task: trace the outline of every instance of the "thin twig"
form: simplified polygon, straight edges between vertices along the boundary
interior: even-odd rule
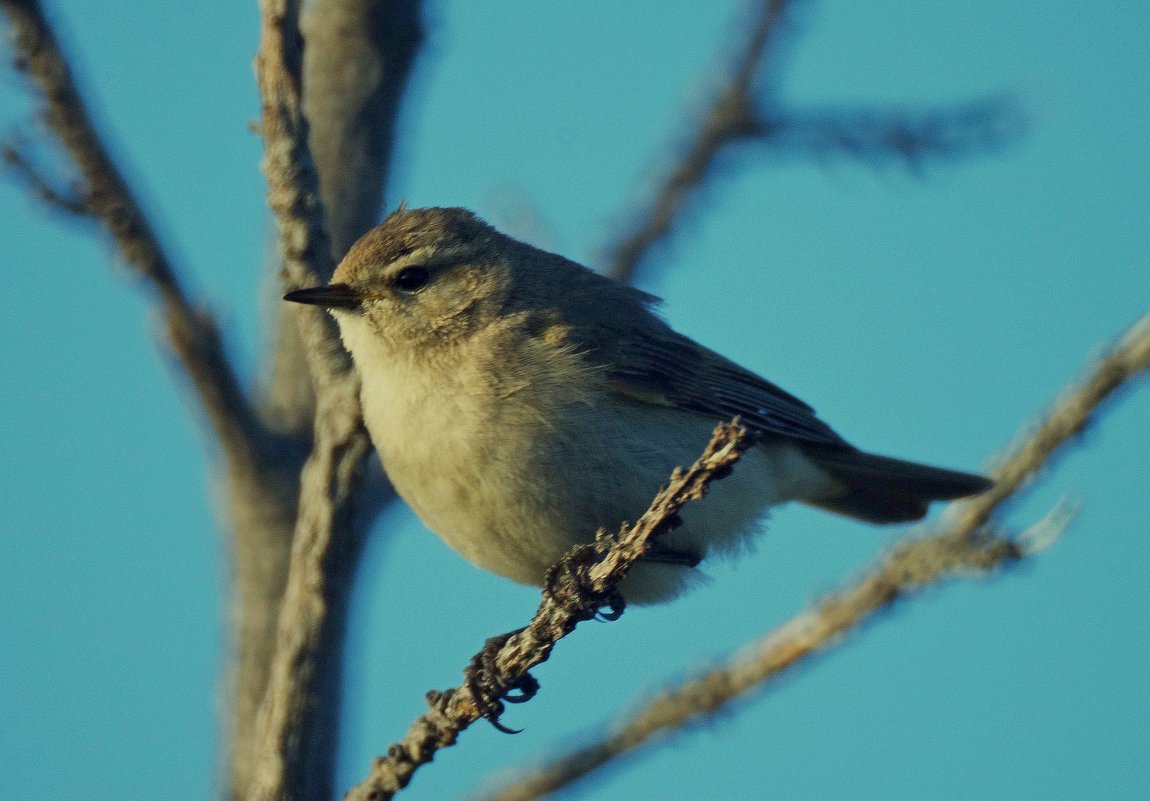
[[[253,460],[262,435],[225,354],[215,322],[204,310],[194,308],[142,207],[107,152],[74,81],[72,71],[38,0],[0,0],[0,6],[9,18],[17,68],[26,73],[43,97],[44,119],[74,163],[83,182],[78,200],[84,211],[100,221],[114,239],[125,261],[155,292],[169,342],[196,389],[197,395],[225,450]]]
[[[767,686],[783,672],[816,653],[823,653],[843,642],[842,635],[874,620],[877,613],[914,591],[950,578],[984,574],[1035,553],[1066,527],[1072,515],[1061,507],[1036,531],[1010,539],[987,530],[993,513],[1039,473],[1053,455],[1096,417],[1107,398],[1150,368],[1150,313],[1134,324],[1080,382],[1069,387],[1042,421],[1020,440],[992,473],[996,486],[978,497],[951,505],[935,534],[901,543],[861,579],[846,585],[706,675],[665,692],[591,742],[539,768],[525,769],[518,780],[487,797],[488,801],[527,801],[545,796],[582,779],[599,768],[673,731],[729,708],[733,701]]]
[[[635,524],[621,529],[614,537],[601,532],[594,543],[575,547],[553,570],[551,576],[568,575],[582,588],[578,594],[556,593],[557,584],[551,580],[531,624],[505,641],[492,661],[498,671],[495,682],[505,688],[518,687],[531,669],[547,659],[558,640],[572,632],[578,623],[591,617],[595,608],[611,602],[615,588],[654,538],[678,526],[678,513],[687,502],[703,497],[711,481],[727,476],[735,462],[755,441],[736,421],[719,426],[703,454],[687,471],[677,469],[669,482]],[[467,685],[443,692],[428,693],[429,711],[414,722],[404,739],[390,746],[386,756],[376,759],[369,777],[346,794],[345,801],[385,801],[408,784],[417,769],[431,760],[439,749],[453,745],[461,732],[480,717],[479,708]]]
[[[758,0],[753,23],[729,69],[722,89],[696,123],[685,144],[675,149],[670,168],[658,179],[644,181],[655,186],[640,208],[627,211],[628,221],[606,251],[606,272],[618,280],[631,283],[655,246],[669,236],[691,200],[715,174],[720,156],[739,143],[753,142],[757,152],[821,159],[831,155],[853,158],[875,166],[895,161],[917,171],[927,158],[952,159],[995,148],[1016,137],[1023,127],[1023,116],[1011,98],[1001,96],[976,100],[939,109],[885,108],[802,111],[786,108],[776,88],[781,78],[781,66],[766,64],[771,53],[778,50],[789,34],[788,20],[798,0]]]
[[[944,525],[964,536],[971,536],[989,521],[996,510],[1027,486],[1062,447],[1095,421],[1105,402],[1144,373],[1150,365],[1150,314],[1146,314],[1126,330],[1081,380],[1065,388],[1048,413],[1037,423],[1025,429],[991,473],[996,483],[988,492],[966,501],[951,505],[943,520]]]
[[[17,145],[10,145],[3,150],[3,160],[12,170],[38,197],[49,205],[71,215],[79,217],[90,217],[92,212],[84,198],[79,196],[74,188],[62,189],[56,186],[33,165],[31,160]]]
[[[609,253],[607,273],[621,282],[632,282],[641,262],[655,244],[668,235],[692,193],[705,179],[719,153],[731,143],[746,137],[752,132],[755,120],[751,96],[753,82],[770,45],[778,39],[793,0],[760,0],[757,14],[742,49],[733,62],[728,82],[707,112],[702,116],[694,133],[669,173],[664,177],[644,208],[634,215],[626,233],[608,249]],[[730,43],[724,42],[724,53]]]
[[[1017,139],[1026,128],[1026,119],[1016,102],[1008,95],[994,95],[958,104],[952,107],[920,109],[909,107],[882,107],[826,109],[809,112],[791,110],[774,117],[770,111],[761,112],[753,127],[753,135],[769,141],[772,152],[812,158],[843,156],[876,165],[886,162],[900,163],[917,172],[928,159],[956,159],[977,152],[985,152]]]
[[[326,314],[316,308],[297,315],[317,398],[313,450],[301,474],[299,508],[286,587],[280,610],[276,647],[258,722],[254,773],[245,797],[270,801],[328,797],[333,771],[344,614],[363,536],[354,524],[351,505],[370,443],[362,424],[357,378]],[[283,278],[286,290],[315,284],[332,270],[332,254],[323,219],[318,180],[307,144],[307,124],[302,110],[301,89],[302,42],[298,26],[299,3],[292,0],[261,0],[260,48],[255,67],[263,104],[262,128],[265,144],[263,167],[268,183],[268,200],[279,222],[284,265]]]
[[[1014,543],[993,535],[970,543],[950,538],[939,542],[933,538],[903,542],[860,582],[816,603],[816,607],[785,624],[758,645],[747,649],[724,665],[699,678],[663,693],[635,714],[619,722],[610,733],[538,769],[528,770],[519,780],[487,797],[489,801],[523,801],[539,798],[567,786],[662,735],[717,712],[816,651],[827,649],[836,639],[900,597],[962,570],[990,570],[1020,558]]]

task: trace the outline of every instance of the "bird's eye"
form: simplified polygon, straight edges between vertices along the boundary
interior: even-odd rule
[[[418,266],[411,266],[403,269],[396,274],[393,280],[393,284],[396,289],[405,293],[414,293],[426,286],[430,279],[430,272],[426,267]]]

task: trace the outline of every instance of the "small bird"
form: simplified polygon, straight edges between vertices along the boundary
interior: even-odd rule
[[[333,314],[361,377],[364,420],[385,469],[397,492],[432,531],[474,564],[521,583],[543,585],[548,569],[573,545],[593,540],[596,530],[638,518],[674,467],[692,463],[717,425],[738,415],[758,440],[729,477],[713,485],[709,496],[684,508],[681,527],[658,540],[619,588],[626,602],[651,603],[672,599],[691,584],[704,557],[736,551],[760,529],[768,508],[792,500],[875,524],[897,523],[922,518],[930,502],[975,494],[992,486],[986,478],[868,453],[851,445],[820,419],[806,402],[674,330],[653,311],[657,298],[593,272],[580,264],[506,236],[463,208],[398,209],[355,244],[326,285],[287,293],[285,300],[326,307]]]

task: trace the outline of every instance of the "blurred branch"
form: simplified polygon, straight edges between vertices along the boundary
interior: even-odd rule
[[[156,294],[169,342],[190,379],[218,437],[227,468],[226,487],[236,576],[232,596],[232,645],[235,652],[231,683],[231,734],[234,777],[249,775],[255,714],[264,693],[276,617],[284,586],[291,530],[295,522],[298,473],[304,462],[306,443],[264,427],[240,389],[239,382],[225,356],[215,323],[209,315],[193,307],[143,210],[112,161],[79,94],[66,59],[38,1],[2,0],[0,4],[10,19],[18,69],[25,71],[44,95],[44,118],[74,163],[82,181],[71,198],[58,191],[32,167],[32,161],[13,147],[8,159],[24,178],[54,203],[97,219],[112,235],[124,259]]]
[[[607,274],[622,282],[632,283],[642,261],[655,244],[668,235],[693,191],[703,183],[719,153],[732,143],[750,135],[755,119],[752,109],[751,87],[769,46],[778,39],[793,0],[759,0],[755,19],[741,50],[735,58],[727,82],[708,111],[702,116],[695,131],[676,162],[626,230],[608,249]],[[724,53],[730,43],[724,42]]]
[[[679,526],[678,512],[689,501],[703,497],[711,481],[727,476],[735,462],[755,441],[736,421],[718,427],[701,457],[686,471],[678,469],[635,524],[621,529],[614,537],[600,530],[594,543],[574,547],[550,572],[540,605],[530,625],[503,638],[494,638],[472,663],[488,666],[493,674],[483,677],[497,689],[494,698],[477,698],[471,683],[446,691],[428,693],[429,711],[415,721],[403,740],[390,746],[385,757],[377,758],[367,779],[347,793],[345,801],[385,801],[408,784],[418,767],[431,761],[438,750],[453,745],[461,732],[482,715],[481,708],[502,708],[500,701],[510,690],[536,686],[528,671],[547,660],[556,642],[606,606],[620,613],[621,603],[615,589],[635,561],[644,554],[653,539]]]
[[[290,444],[262,428],[241,392],[237,378],[225,357],[216,325],[209,315],[192,307],[148,219],[109,156],[78,91],[65,56],[38,2],[3,0],[0,4],[10,19],[18,69],[24,70],[44,95],[44,118],[74,163],[83,183],[66,196],[50,188],[24,155],[13,148],[8,159],[50,202],[98,220],[112,235],[124,259],[155,293],[171,346],[186,371],[218,437],[227,468],[226,487],[233,539],[236,579],[232,602],[233,642],[236,652],[232,679],[233,741],[241,739],[242,720],[253,719],[258,697],[263,694],[271,629],[284,582],[267,579],[279,573],[294,518],[295,494],[294,475],[303,459],[290,453]]]
[[[954,160],[978,152],[990,151],[1019,136],[1025,128],[1025,117],[1009,96],[995,95],[940,109],[888,108],[835,109],[810,112],[788,111],[775,118],[763,112],[755,122],[752,135],[768,142],[774,152],[809,157],[843,156],[876,165],[886,162],[900,162],[917,172],[928,159]]]
[[[100,221],[113,238],[125,261],[156,295],[156,303],[165,326],[168,341],[190,379],[224,450],[231,457],[254,461],[261,433],[230,364],[226,359],[214,320],[205,311],[194,308],[141,206],[110,157],[76,87],[69,64],[38,0],[0,0],[0,7],[9,18],[16,68],[25,73],[43,96],[43,118],[73,162],[83,182],[73,199],[51,188],[50,183],[33,170],[22,154],[11,148],[8,154],[9,162],[50,201],[72,211],[80,210]]]
[[[303,58],[304,111],[309,123],[309,144],[317,169],[334,259],[340,259],[355,241],[378,222],[390,165],[400,104],[424,36],[419,0],[311,0],[304,9],[301,26],[307,44]]]
[[[656,187],[622,227],[614,242],[606,248],[605,272],[621,282],[633,282],[647,257],[671,233],[691,200],[715,174],[720,157],[739,143],[753,143],[758,151],[821,158],[833,155],[853,158],[875,165],[895,160],[917,170],[927,158],[952,159],[991,149],[1018,134],[1023,124],[1022,114],[1008,97],[985,98],[942,109],[878,109],[794,111],[785,107],[773,87],[779,83],[781,69],[776,65],[766,65],[769,55],[791,35],[787,21],[798,0],[757,0],[748,35],[730,66],[722,89],[699,119],[685,145],[677,148],[663,177],[650,181]]]
[[[323,456],[308,464],[301,526],[315,533],[326,504],[336,530],[346,529],[352,478],[368,447],[359,423],[357,393],[342,350],[332,337],[330,322],[316,310],[305,310],[289,336],[279,338],[298,347],[282,349],[281,375],[294,374],[296,386],[306,385],[305,426],[287,424],[272,403],[252,409],[226,359],[213,319],[191,305],[145,214],[105,150],[75,86],[70,69],[38,2],[0,0],[0,6],[10,18],[18,68],[28,73],[45,97],[45,119],[73,160],[83,181],[74,191],[57,189],[22,149],[12,146],[4,154],[14,172],[45,200],[64,211],[94,217],[109,230],[128,264],[155,290],[170,344],[190,378],[219,438],[228,469],[225,484],[233,532],[236,578],[232,604],[234,663],[232,682],[231,735],[234,796],[246,789],[254,767],[256,710],[265,692],[279,606],[284,590],[299,488],[297,482],[311,434],[312,378],[332,385],[331,397],[319,405],[325,428],[316,434]],[[333,164],[358,146],[368,154],[354,163],[376,159],[376,169],[344,171],[338,181],[355,182],[362,201],[344,200],[339,209],[368,222],[377,210],[397,106],[416,45],[396,46],[411,28],[392,24],[415,14],[417,3],[316,0],[316,13],[329,21],[315,25],[315,35],[331,51],[359,36],[382,47],[395,45],[396,55],[376,53],[387,65],[356,77],[376,88],[348,117],[354,145],[340,144],[341,132],[330,124],[324,136]],[[312,632],[322,668],[299,680],[328,703],[302,722],[304,750],[326,757],[298,761],[315,785],[322,784],[334,752],[334,717],[337,704],[341,607],[357,558],[359,535],[337,537],[338,545],[311,540],[313,561],[333,547],[342,556],[327,566],[327,614]],[[307,129],[288,125],[267,138],[288,148],[268,155],[277,174],[268,195],[286,223],[284,241],[288,288],[314,282],[311,267],[329,276],[333,262],[312,192],[295,190],[294,164],[311,165],[308,156],[290,147]],[[297,38],[291,60],[297,98],[300,58]],[[297,607],[312,597],[309,590],[292,595]],[[351,78],[339,90],[350,105]],[[303,120],[295,107],[282,118]],[[324,39],[324,24],[339,28]],[[311,371],[299,370],[302,352]],[[331,9],[343,10],[345,19],[333,18]],[[357,65],[334,59],[350,71]],[[314,652],[296,664],[306,667]],[[322,486],[335,484],[326,496]]]
[[[1063,446],[1096,420],[1105,402],[1144,374],[1150,366],[1150,312],[1127,329],[1081,380],[1065,388],[1043,419],[1023,432],[994,469],[992,475],[996,483],[989,491],[972,499],[949,506],[942,524],[963,536],[969,537],[988,522],[995,511],[1028,485]]]
[[[362,424],[357,380],[328,315],[319,309],[306,309],[295,315],[317,399],[312,452],[301,472],[299,504],[287,581],[280,607],[276,645],[256,726],[250,785],[235,785],[232,793],[254,799],[318,799],[330,796],[336,746],[343,631],[350,586],[362,547],[362,528],[355,526],[352,505],[370,443]],[[334,258],[325,228],[318,178],[308,147],[308,129],[301,97],[302,40],[298,26],[299,3],[292,0],[261,0],[260,47],[255,66],[262,102],[262,131],[265,142],[263,168],[268,184],[268,200],[279,221],[285,290],[315,285],[332,272]]]
[[[991,516],[1033,479],[1061,447],[1096,418],[1105,399],[1150,368],[1150,313],[1134,324],[1080,382],[1067,388],[1044,419],[1011,448],[992,475],[996,483],[992,489],[972,499],[951,504],[936,533],[900,543],[862,578],[841,588],[722,665],[703,676],[662,693],[638,711],[615,724],[609,732],[542,767],[524,770],[520,779],[489,796],[487,801],[524,801],[539,798],[575,783],[599,768],[678,729],[728,710],[735,701],[766,687],[784,671],[844,642],[842,635],[872,621],[879,612],[920,589],[953,577],[969,577],[1007,566],[1040,550],[1063,530],[1072,516],[1062,511],[1049,516],[1041,526],[1011,540],[990,530]]]
[[[81,217],[91,217],[91,211],[85,198],[73,186],[66,189],[56,187],[50,179],[45,176],[33,165],[30,157],[26,155],[23,149],[13,143],[3,149],[4,161],[21,180],[42,200],[49,205],[69,214]]]

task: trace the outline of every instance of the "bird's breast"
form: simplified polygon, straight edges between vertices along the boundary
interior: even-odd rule
[[[570,478],[599,458],[594,431],[595,387],[571,385],[569,378],[544,369],[530,358],[512,357],[495,366],[480,359],[457,359],[449,366],[376,361],[366,364],[358,353],[365,421],[385,469],[398,492],[428,527],[473,563],[524,583],[540,583],[546,568],[574,542],[572,531],[589,527],[588,539],[595,533],[592,523],[575,521],[589,514],[587,495],[601,496],[599,489],[571,491]]]

